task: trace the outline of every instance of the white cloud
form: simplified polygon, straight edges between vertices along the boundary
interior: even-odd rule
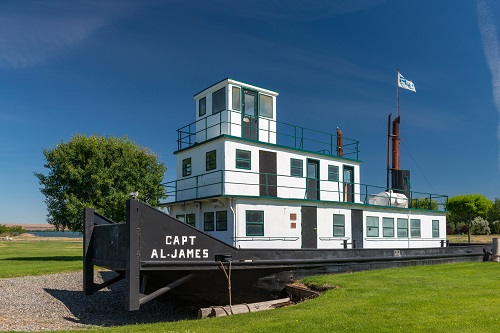
[[[479,29],[481,37],[484,52],[490,72],[492,84],[492,95],[495,106],[500,116],[500,43],[497,32],[497,27],[495,23],[489,1],[485,0],[478,0],[477,4]],[[498,167],[500,171],[500,122],[497,131],[497,136],[499,143],[499,150]]]
[[[132,4],[126,1],[121,2],[107,1],[100,2],[90,1],[72,2],[74,1],[37,1],[26,3],[17,2],[14,6],[0,8],[0,68],[20,69],[33,67],[46,62],[88,38],[97,30],[110,23],[118,17],[129,11]]]

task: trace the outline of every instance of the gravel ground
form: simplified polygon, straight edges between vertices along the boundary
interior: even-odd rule
[[[125,310],[125,299],[126,295],[124,280],[101,290],[93,295],[87,296],[83,295],[82,272],[13,278],[0,278],[0,331],[7,331],[11,330],[28,332],[58,330],[80,329],[88,327],[105,326],[117,326],[129,324],[174,321],[185,319],[191,319],[196,317],[196,312],[173,301],[158,302],[154,300],[142,305],[139,311],[129,312]],[[95,282],[115,276],[113,272],[103,271],[105,272],[96,272]]]

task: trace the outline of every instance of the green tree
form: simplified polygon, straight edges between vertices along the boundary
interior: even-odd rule
[[[130,193],[138,192],[138,199],[156,207],[160,199],[166,198],[165,190],[160,184],[163,178],[166,168],[149,149],[139,146],[128,139],[105,136],[95,136],[75,135],[66,143],[62,142],[52,149],[43,151],[46,161],[45,166],[48,170],[48,174],[35,173],[41,186],[40,190],[44,195],[48,211],[47,222],[55,226],[56,230],[68,229],[74,231],[83,231],[83,214],[84,208],[93,208],[101,214],[117,222],[125,220],[126,206],[126,200]]]
[[[472,222],[474,218],[479,217],[486,218],[488,213],[490,209],[493,205],[493,202],[483,195],[477,194],[463,194],[450,198],[448,202],[448,207],[449,213],[451,217],[454,221],[462,221],[466,223],[468,227],[468,241],[470,244],[470,238],[471,232]]]
[[[431,210],[438,210],[438,204],[436,200],[427,198],[412,198],[411,201],[411,207],[413,208]]]

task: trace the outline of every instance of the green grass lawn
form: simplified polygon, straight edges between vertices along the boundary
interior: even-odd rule
[[[146,324],[107,328],[92,329],[89,331],[110,332],[238,332],[399,332],[498,332],[500,328],[500,316],[497,311],[500,300],[500,263],[478,262],[428,266],[423,266],[311,277],[306,279],[305,283],[338,286],[318,298],[289,307],[268,311],[227,317],[165,323]],[[51,273],[82,269],[81,242],[48,241],[44,242],[0,242],[0,277]]]
[[[0,242],[0,278],[46,274],[70,271],[77,271],[82,269],[82,241],[71,241],[50,240],[46,241],[6,241]]]

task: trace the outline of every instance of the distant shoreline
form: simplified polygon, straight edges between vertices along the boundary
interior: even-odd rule
[[[35,224],[11,223],[0,223],[2,225],[4,225],[8,227],[21,226],[23,230],[30,231],[55,231],[55,227],[53,225],[46,223]]]

